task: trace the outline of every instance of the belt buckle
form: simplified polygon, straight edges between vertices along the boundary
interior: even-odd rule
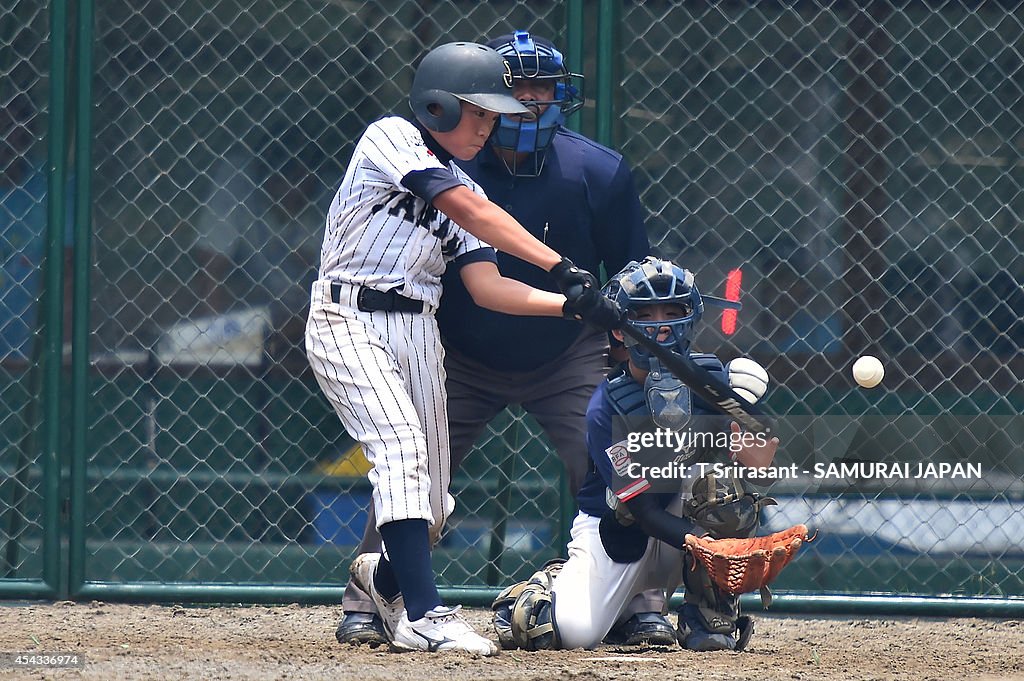
[[[357,294],[357,308],[361,311],[367,312],[384,311],[393,311],[395,307],[395,295],[394,291],[383,292],[365,286],[361,286]]]
[[[375,291],[365,286],[360,286],[356,296],[357,308],[359,311],[368,312],[376,311],[376,308],[372,306],[370,298]]]

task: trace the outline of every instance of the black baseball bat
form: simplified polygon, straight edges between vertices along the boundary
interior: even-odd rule
[[[739,395],[724,382],[709,371],[698,365],[687,355],[677,354],[664,347],[632,325],[627,322],[620,327],[623,333],[636,341],[658,359],[661,365],[688,386],[694,392],[719,411],[734,418],[744,430],[756,433],[767,433],[770,429],[763,412]]]

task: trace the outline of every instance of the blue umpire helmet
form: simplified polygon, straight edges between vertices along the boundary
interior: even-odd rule
[[[604,294],[619,305],[626,314],[626,322],[637,328],[663,346],[679,354],[687,354],[695,333],[695,327],[704,314],[704,301],[695,284],[694,275],[689,270],[683,269],[668,261],[649,256],[640,262],[632,261],[610,279],[603,289]],[[669,320],[637,320],[636,314],[640,308],[656,304],[670,304],[680,306],[684,316]],[[626,335],[624,341],[634,364],[643,369],[649,369],[651,356],[649,352]],[[661,330],[667,327],[669,332],[666,338],[658,340]]]
[[[551,81],[555,84],[553,98],[549,100],[524,102],[534,113],[533,117],[503,115],[491,139],[491,143],[498,148],[537,155],[530,169],[517,164],[510,170],[517,175],[529,176],[539,174],[543,166],[545,152],[550,145],[558,127],[564,124],[566,117],[584,105],[583,75],[569,72],[564,63],[563,56],[549,40],[520,30],[490,40],[487,44],[503,56],[510,67],[514,80]]]

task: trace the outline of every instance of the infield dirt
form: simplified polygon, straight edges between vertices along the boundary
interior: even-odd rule
[[[341,608],[324,606],[193,607],[96,603],[8,603],[0,608],[0,652],[72,652],[85,656],[84,668],[57,670],[0,669],[0,679],[302,679],[503,680],[526,681],[571,680],[663,681],[667,679],[780,681],[813,679],[848,680],[949,679],[1024,680],[1024,622],[1013,620],[896,618],[814,618],[754,613],[757,627],[747,652],[697,654],[679,649],[641,649],[607,646],[591,651],[504,652],[496,658],[485,659],[463,654],[398,653],[338,645],[333,636]],[[475,627],[491,636],[488,610],[468,609],[467,616]]]

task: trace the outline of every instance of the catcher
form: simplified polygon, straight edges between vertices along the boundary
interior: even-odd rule
[[[612,331],[629,349],[629,361],[613,371],[592,397],[587,411],[587,442],[592,464],[578,496],[580,511],[572,526],[567,561],[552,561],[528,580],[505,589],[492,604],[498,638],[504,648],[545,649],[593,648],[599,644],[616,622],[626,618],[634,596],[655,589],[667,600],[682,581],[686,592],[676,627],[679,644],[694,651],[743,650],[754,628],[751,619],[740,614],[738,594],[767,586],[807,536],[801,525],[780,535],[740,541],[723,552],[713,539],[754,537],[761,507],[775,502],[747,489],[743,480],[719,474],[738,464],[747,470],[766,469],[773,461],[779,439],[741,433],[738,424],[723,420],[672,375],[662,371],[657,360],[617,331]],[[705,303],[718,300],[699,295],[691,272],[650,256],[640,263],[632,262],[610,280],[603,291],[626,313],[626,320],[675,352],[687,354]],[[696,363],[727,378],[732,388],[751,403],[763,396],[769,384],[766,370],[751,359],[739,358],[724,366],[714,355],[689,353]],[[678,433],[692,426],[718,431],[695,446],[672,445],[649,451],[630,446],[639,431],[653,427]],[[643,463],[661,462],[661,470],[680,471],[680,476],[644,475]],[[747,556],[736,558],[722,556],[730,551]]]

